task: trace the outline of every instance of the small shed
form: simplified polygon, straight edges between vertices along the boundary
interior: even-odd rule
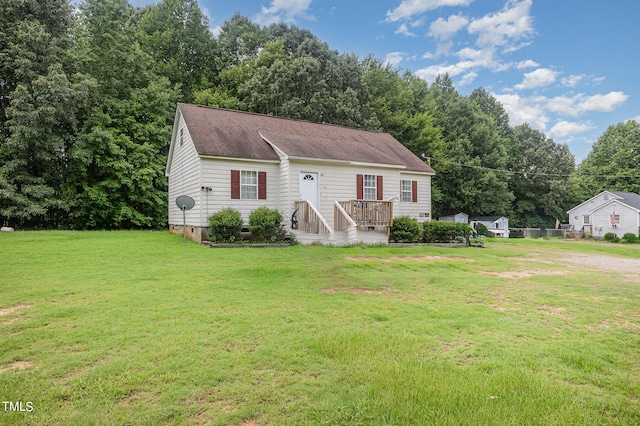
[[[458,214],[447,216],[440,216],[438,219],[439,221],[452,222],[467,224],[469,223],[469,215],[463,212],[456,213]]]

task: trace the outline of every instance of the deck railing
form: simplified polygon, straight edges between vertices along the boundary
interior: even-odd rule
[[[393,221],[393,201],[350,200],[348,201],[342,201],[338,203],[349,215],[358,226],[391,226]]]
[[[294,201],[294,208],[296,211],[296,216],[298,224],[298,229],[306,233],[321,234],[332,234],[333,231],[326,221],[313,205],[313,204],[307,201]]]
[[[343,231],[347,230],[351,226],[356,227],[357,223],[353,220],[348,211],[344,208],[340,202],[334,200],[334,227],[336,231]]]

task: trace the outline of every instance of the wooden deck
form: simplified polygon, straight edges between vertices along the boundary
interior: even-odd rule
[[[294,201],[295,222],[292,221],[292,231],[296,234],[296,238],[303,244],[318,243],[333,245],[339,245],[352,244],[360,242],[371,244],[387,243],[389,233],[393,220],[393,201],[376,201],[351,200],[347,201],[334,201],[333,222],[333,229],[312,204],[307,201]]]
[[[350,216],[358,226],[385,226],[390,227],[393,222],[393,201],[387,201],[353,200],[338,202],[341,206]]]

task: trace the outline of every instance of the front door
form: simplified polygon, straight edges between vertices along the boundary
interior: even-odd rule
[[[318,209],[318,173],[312,172],[300,172],[300,181],[299,185],[300,191],[300,201],[310,201]]]

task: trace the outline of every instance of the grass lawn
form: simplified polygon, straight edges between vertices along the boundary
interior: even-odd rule
[[[325,248],[315,247],[213,249],[182,241],[182,237],[162,232],[17,232],[0,236],[0,425],[165,424],[210,425],[426,425],[533,425],[640,424],[640,251],[637,246],[536,240],[489,242],[486,248],[384,247]],[[5,402],[31,403],[32,411],[12,412]]]

